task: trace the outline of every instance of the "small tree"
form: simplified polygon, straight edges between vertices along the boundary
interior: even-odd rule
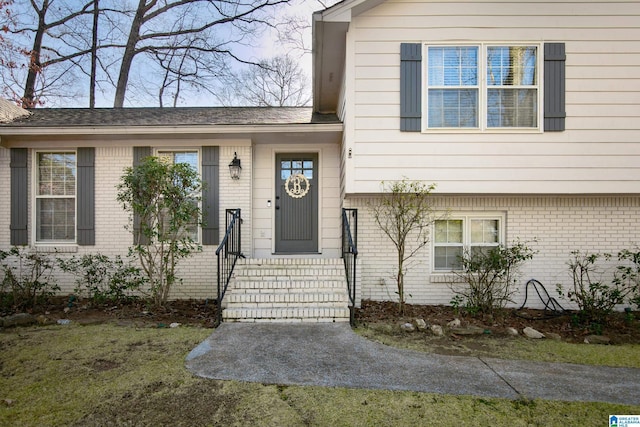
[[[404,313],[405,298],[404,279],[407,269],[406,262],[411,258],[423,247],[428,244],[430,227],[435,220],[433,206],[430,196],[435,187],[435,183],[429,185],[415,181],[409,181],[405,179],[388,183],[382,182],[383,190],[383,195],[377,204],[371,206],[375,221],[393,243],[397,252],[397,263],[396,280],[400,314]]]
[[[139,230],[133,228],[133,223],[126,227],[134,232],[134,246],[130,249],[137,254],[143,269],[147,276],[154,304],[159,306],[165,304],[174,283],[178,280],[175,273],[178,261],[189,256],[195,251],[201,249],[196,243],[194,231],[201,222],[202,215],[199,204],[202,185],[197,173],[192,167],[184,163],[168,164],[155,157],[147,157],[139,165],[126,169],[117,187],[118,191],[117,199],[133,218],[138,216],[140,224]]]

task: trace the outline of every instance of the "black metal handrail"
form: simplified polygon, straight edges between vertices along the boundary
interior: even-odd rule
[[[347,284],[347,289],[349,297],[350,322],[351,326],[355,326],[356,285],[356,267],[358,251],[357,248],[357,209],[342,208],[342,257],[344,261]]]
[[[226,233],[216,251],[217,261],[217,298],[216,302],[217,308],[217,313],[216,328],[222,321],[222,302],[225,295],[238,258],[244,258],[241,252],[241,226],[242,222],[241,215],[241,209],[227,209],[225,222]]]

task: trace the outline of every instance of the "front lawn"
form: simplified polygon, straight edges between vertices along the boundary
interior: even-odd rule
[[[83,326],[73,322],[65,326],[55,325],[6,329],[0,333],[0,425],[41,426],[73,425],[82,426],[157,426],[161,425],[184,426],[224,425],[241,426],[362,426],[394,425],[403,426],[441,425],[446,426],[546,426],[551,425],[598,426],[607,424],[609,414],[640,414],[640,407],[602,403],[587,403],[496,399],[408,392],[361,390],[317,387],[283,386],[208,380],[194,377],[184,367],[184,359],[187,353],[211,333],[211,329],[191,327],[163,328],[108,323]]]

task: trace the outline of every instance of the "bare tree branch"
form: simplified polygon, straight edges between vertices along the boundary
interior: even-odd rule
[[[132,22],[120,69],[114,102],[114,107],[123,107],[126,95],[129,78],[134,58],[141,53],[157,52],[181,52],[185,54],[196,51],[210,53],[212,58],[224,56],[240,63],[253,63],[248,59],[243,59],[229,48],[221,49],[231,39],[238,43],[245,37],[253,35],[260,28],[270,24],[260,16],[263,10],[287,3],[291,0],[264,0],[253,2],[214,0],[167,0],[160,5],[156,0],[148,3],[144,0],[139,0],[138,7]],[[165,18],[172,19],[175,24],[169,31],[160,26],[152,26],[149,22]],[[215,38],[215,34],[209,33],[215,29],[220,29],[219,34],[223,33],[226,41],[213,47],[207,40]],[[177,78],[176,69],[168,70]],[[232,31],[224,30],[229,24],[233,27]],[[199,38],[189,38],[196,35],[207,35]],[[196,11],[195,5],[199,6]]]

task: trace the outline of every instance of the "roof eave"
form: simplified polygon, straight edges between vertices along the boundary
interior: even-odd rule
[[[205,126],[199,125],[177,126],[87,126],[65,127],[12,127],[0,128],[0,137],[22,136],[55,135],[61,136],[68,135],[147,135],[174,134],[240,134],[263,133],[318,132],[334,132],[342,130],[342,123],[324,123],[318,124],[308,123],[306,124],[250,125],[209,125]]]

